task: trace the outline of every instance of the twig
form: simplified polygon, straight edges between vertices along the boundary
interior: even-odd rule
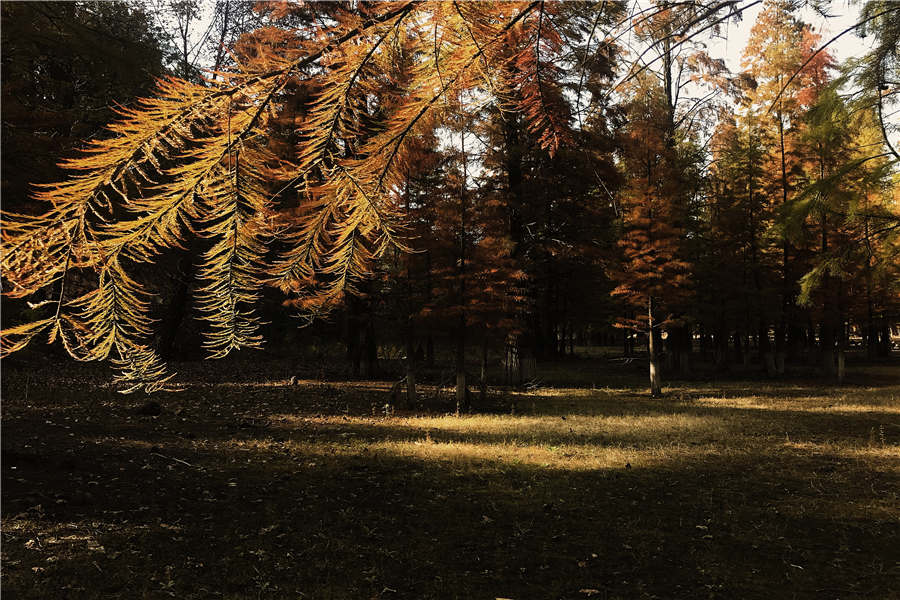
[[[176,458],[167,456],[162,454],[158,452],[151,452],[151,455],[159,456],[159,457],[183,464],[189,467],[193,467],[193,465],[183,460]]]

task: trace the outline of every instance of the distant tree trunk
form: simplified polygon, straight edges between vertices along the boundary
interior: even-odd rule
[[[864,220],[864,234],[865,244],[868,251],[865,266],[865,276],[866,296],[867,316],[865,337],[867,356],[870,360],[876,357],[877,351],[877,344],[878,336],[874,316],[874,305],[872,291],[872,254],[869,228],[868,215]],[[863,197],[868,198],[867,190],[864,190]],[[866,202],[865,214],[868,214],[868,205]]]
[[[524,252],[524,227],[523,212],[525,207],[523,184],[524,179],[522,166],[523,144],[521,133],[521,126],[518,116],[513,110],[503,115],[504,157],[508,192],[506,196],[507,206],[508,227],[511,244],[510,257],[515,260],[519,259]],[[526,340],[522,334],[511,335],[508,343],[513,346],[508,348],[506,370],[508,383],[522,383],[524,379],[522,360],[533,346],[534,339]]]
[[[789,245],[786,235],[782,243],[782,273],[783,277],[782,286],[782,320],[775,329],[775,352],[778,356],[773,365],[777,373],[784,373],[784,367],[786,352],[786,333],[791,328],[793,319],[793,302],[789,269]],[[787,175],[784,122],[781,103],[776,114],[778,123],[779,133],[782,198],[782,207],[787,207],[789,188]],[[782,366],[778,372],[778,364]]]
[[[714,355],[713,360],[716,370],[724,371],[729,369],[728,340],[728,336],[724,319],[720,317],[720,321],[717,325],[717,328],[713,335],[713,351]]]
[[[458,283],[459,287],[458,306],[460,311],[457,328],[456,337],[457,344],[456,351],[456,407],[458,411],[467,409],[467,391],[465,365],[466,322],[466,229],[467,225],[466,216],[466,197],[467,159],[465,149],[465,128],[461,133],[462,178],[460,188],[460,218]]]
[[[754,340],[758,338],[758,336],[755,337],[742,330],[739,330],[738,335],[741,340],[743,351],[741,363],[744,368],[749,368],[751,361],[751,345]],[[758,351],[758,344],[756,344],[757,348]]]
[[[745,356],[749,351],[749,349],[744,347],[743,340],[743,334],[739,331],[735,331],[733,338],[735,353],[735,359],[737,363],[744,364],[745,362]]]
[[[417,354],[415,348],[415,327],[413,311],[413,295],[412,257],[408,256],[406,262],[406,293],[405,304],[406,308],[405,333],[407,396],[407,404],[409,408],[415,407],[418,401],[416,385]],[[409,216],[411,208],[410,203],[409,175],[407,175],[404,197],[407,216]]]
[[[465,317],[463,316],[460,320],[457,331],[456,364],[456,400],[457,410],[465,410],[467,407],[467,400],[466,396],[467,392],[465,364]]]
[[[515,341],[510,335],[506,341],[504,349],[504,359],[503,363],[504,369],[504,385],[511,385],[513,380],[514,372],[516,368],[514,364],[516,360],[515,352],[516,350]]]
[[[425,258],[426,282],[426,305],[430,305],[432,298],[432,273],[431,256],[430,251],[425,251]],[[427,367],[433,368],[435,364],[434,343],[433,335],[429,327],[426,337],[425,360]]]
[[[807,318],[806,337],[807,361],[810,365],[814,365],[818,363],[818,340],[816,332],[816,327],[810,314]]]
[[[648,299],[648,351],[649,359],[650,391],[652,397],[657,397],[661,395],[661,386],[657,352],[654,331],[655,327],[654,300],[652,296]]]
[[[189,288],[194,275],[193,242],[182,253],[179,259],[175,279],[175,290],[164,320],[159,348],[160,356],[167,360],[175,359],[175,343],[190,304]]]
[[[822,282],[822,289],[824,294],[823,315],[820,332],[822,366],[826,375],[835,376],[835,363],[834,348],[836,339],[835,304],[830,273],[826,270]],[[824,257],[828,251],[828,223],[826,214],[823,210],[822,216],[821,252]]]
[[[435,364],[435,360],[434,343],[433,336],[430,331],[427,335],[426,340],[425,359],[427,367],[433,368]]]
[[[348,350],[348,355],[351,365],[352,376],[355,378],[361,377],[362,351],[364,343],[363,327],[361,314],[362,312],[362,302],[359,297],[352,295],[349,300],[349,307],[347,319],[347,330],[346,335]]]
[[[822,367],[826,375],[832,376],[835,374],[834,351],[835,336],[833,326],[829,317],[824,316],[820,328],[821,358]]]
[[[485,405],[487,394],[487,375],[488,353],[488,338],[486,334],[482,341],[482,351],[480,377],[480,398],[481,406]]]
[[[891,348],[890,326],[887,315],[883,314],[881,320],[881,339],[879,345],[879,357],[886,358],[890,356]]]
[[[769,329],[766,323],[761,322],[758,333],[759,339],[759,350],[764,369],[766,373],[770,377],[776,375],[777,371],[776,362],[778,362],[774,353],[773,355],[771,343],[769,337]]]
[[[866,286],[867,308],[866,341],[867,358],[871,359],[875,358],[877,351],[877,332],[874,319],[874,305],[871,292],[871,275],[867,271],[867,282]]]
[[[670,329],[665,333],[667,333],[664,345],[665,350],[664,355],[664,364],[666,373],[670,376],[673,372],[675,367],[676,352],[675,347],[677,335],[674,333],[674,329]]]
[[[690,377],[691,371],[690,361],[693,349],[693,333],[691,327],[686,325],[680,328],[681,332],[679,366],[682,377]]]
[[[376,340],[374,315],[370,313],[364,332],[364,356],[365,378],[376,378],[378,374],[377,341]]]
[[[413,331],[411,319],[408,328],[406,338],[406,367],[407,389],[407,404],[409,408],[415,407],[418,401],[416,385],[416,359],[414,345]]]
[[[376,307],[371,294],[371,283],[367,282],[362,286],[363,297],[360,303],[360,349],[363,365],[363,377],[370,379],[377,377],[378,373],[378,349],[375,324],[376,316]]]

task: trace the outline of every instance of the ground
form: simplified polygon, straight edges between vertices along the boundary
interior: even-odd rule
[[[641,377],[604,377],[598,360],[555,367],[580,372],[583,388],[496,389],[474,414],[456,416],[449,409],[450,390],[424,389],[430,407],[407,412],[390,405],[389,383],[292,380],[290,366],[180,364],[185,390],[153,397],[117,394],[103,384],[104,373],[47,361],[40,367],[4,367],[2,439],[3,592],[10,598],[510,598],[514,599],[589,598],[900,598],[900,366],[851,367],[848,384],[828,388],[815,378],[676,382],[660,400],[647,397]]]

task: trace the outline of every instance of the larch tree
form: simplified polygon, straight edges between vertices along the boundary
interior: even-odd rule
[[[842,377],[843,351],[847,346],[847,325],[852,319],[861,325],[870,354],[876,354],[875,311],[892,295],[883,296],[875,290],[890,290],[893,286],[884,279],[893,264],[891,252],[896,250],[897,228],[893,226],[891,187],[892,164],[890,151],[873,154],[872,148],[883,147],[877,112],[874,108],[853,113],[838,92],[839,79],[820,94],[816,104],[808,111],[802,139],[806,152],[806,184],[784,217],[795,231],[801,228],[818,236],[817,251],[808,272],[800,279],[800,301],[813,307],[819,323],[819,336],[823,369],[829,376],[835,373],[834,349],[838,349],[837,374]],[[856,309],[854,299],[865,299],[865,312]]]
[[[755,113],[765,132],[763,139],[768,142],[766,194],[778,198],[778,206],[785,210],[792,199],[803,175],[802,160],[798,147],[804,111],[815,102],[816,91],[821,88],[833,63],[828,51],[816,52],[820,36],[794,15],[795,5],[787,0],[767,0],[764,9],[753,26],[744,54],[744,71],[756,84],[749,96],[748,112]],[[761,353],[770,364],[774,358],[775,371],[783,374],[787,353],[797,355],[802,337],[801,313],[798,307],[796,281],[803,271],[798,259],[802,249],[793,247],[789,237],[779,232],[781,247],[781,309],[774,327],[774,357],[769,357],[769,334],[760,332]]]
[[[712,302],[707,316],[702,320],[710,324],[715,337],[716,363],[723,367],[727,366],[729,338],[733,337],[739,361],[748,364],[750,359],[749,340],[756,334],[765,351],[771,316],[779,311],[774,279],[774,267],[766,235],[773,222],[774,213],[763,186],[765,149],[757,116],[749,111],[742,115],[721,119],[712,138],[709,179],[708,238],[704,241],[708,248],[707,260],[701,264],[697,285],[706,289],[697,295]],[[734,257],[740,257],[741,269],[734,269]]]
[[[621,239],[622,263],[613,276],[621,282],[612,294],[620,296],[635,310],[636,318],[620,319],[619,324],[647,334],[651,396],[661,395],[661,370],[658,358],[661,328],[672,321],[671,306],[679,301],[688,281],[688,265],[682,258],[683,229],[679,227],[682,207],[678,203],[681,176],[675,148],[670,144],[667,136],[669,119],[665,89],[646,77],[638,80],[628,110],[629,119],[622,142],[622,151],[626,181],[621,194],[624,215]]]

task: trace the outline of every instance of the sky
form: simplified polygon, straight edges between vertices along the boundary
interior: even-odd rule
[[[713,56],[724,57],[731,71],[739,71],[741,54],[749,36],[750,30],[763,7],[764,2],[760,2],[743,11],[743,20],[739,21],[733,19],[729,20],[728,26],[723,28],[721,38],[709,40],[709,46]],[[802,20],[813,25],[817,31],[823,35],[823,42],[839,32],[853,25],[858,20],[859,2],[852,4],[846,0],[832,0],[829,10],[833,17],[827,19],[808,8],[804,8],[799,15]],[[839,63],[848,58],[862,55],[868,49],[868,44],[852,32],[843,36],[830,46]],[[205,0],[201,5],[201,17],[193,32],[195,38],[199,39],[208,26],[212,13],[214,2]],[[651,5],[645,0],[638,0],[638,10]],[[743,0],[739,3],[745,5],[750,4],[755,0]]]
[[[749,37],[750,31],[758,15],[763,10],[763,3],[759,3],[744,11],[742,21],[731,20],[727,28],[723,28],[722,37],[709,42],[711,54],[725,58],[730,70],[735,71],[740,69],[741,55]],[[850,5],[846,0],[834,0],[829,8],[829,18],[825,18],[808,8],[801,10],[798,16],[805,22],[810,23],[822,37],[823,43],[858,22],[859,4]],[[854,31],[844,35],[828,46],[839,65],[850,58],[862,56],[869,48],[871,41],[859,38]]]
[[[742,20],[730,19],[725,23],[717,37],[706,36],[703,41],[707,44],[710,55],[715,58],[724,58],[729,69],[733,72],[738,72],[741,67],[741,55],[757,17],[764,7],[764,1],[748,0],[740,0],[739,5],[753,5],[742,12]],[[808,7],[801,8],[798,15],[801,20],[811,24],[817,32],[821,34],[823,43],[842,31],[853,26],[859,19],[859,9],[864,0],[832,0],[828,6],[829,17],[824,17]],[[828,46],[839,66],[851,58],[859,57],[866,53],[873,42],[872,37],[866,40],[858,37],[854,31],[845,34]],[[201,17],[194,27],[193,34],[199,39],[207,28],[211,18],[214,4],[213,0],[203,0],[201,4]],[[636,0],[636,11],[652,6],[649,0]],[[886,117],[889,122],[900,123],[900,112],[896,112]]]

